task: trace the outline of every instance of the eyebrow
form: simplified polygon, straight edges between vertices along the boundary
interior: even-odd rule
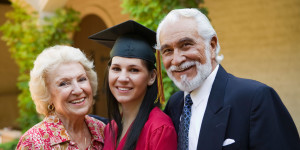
[[[185,38],[182,38],[177,41],[176,40],[176,44],[186,42],[194,42],[194,40],[193,39],[188,37],[183,37]],[[171,46],[167,44],[165,44],[161,46],[160,50],[163,50],[165,48]]]
[[[177,43],[188,42],[186,41],[194,42],[194,40],[193,39],[188,37],[184,37],[184,38],[179,39]]]
[[[82,77],[83,76],[87,76],[86,72],[81,72],[83,73],[74,74],[73,76],[69,76],[57,79],[55,82],[56,83],[58,83],[62,81],[69,80],[73,78]]]
[[[140,67],[140,66],[135,64],[131,64],[126,67]],[[120,67],[121,65],[117,63],[115,64],[111,64],[111,66],[113,66]]]
[[[166,48],[166,47],[170,47],[169,46],[168,44],[165,44],[161,46],[160,50],[162,50]]]

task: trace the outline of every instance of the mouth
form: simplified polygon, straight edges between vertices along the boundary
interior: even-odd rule
[[[86,98],[84,98],[86,97],[82,98],[78,100],[74,100],[69,103],[73,104],[78,104],[84,102]]]
[[[178,73],[186,71],[192,68],[194,65],[193,65],[191,66],[190,66],[178,68],[177,69],[172,71],[172,72],[176,72],[174,73],[178,72]]]
[[[178,73],[182,73],[186,71],[191,70],[191,68],[195,67],[196,66],[196,62],[194,61],[188,61],[181,64],[182,65],[176,66],[172,65],[168,70],[172,71],[170,72]]]
[[[122,92],[127,92],[133,89],[134,88],[122,87],[117,87],[118,90]]]

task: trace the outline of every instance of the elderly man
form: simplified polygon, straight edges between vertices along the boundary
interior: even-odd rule
[[[219,64],[223,57],[218,55],[220,48],[216,33],[206,16],[196,9],[179,9],[170,12],[159,25],[157,32],[157,48],[161,50],[163,62],[169,76],[181,91],[174,94],[170,99],[165,109],[165,111],[172,119],[178,134],[179,149],[190,150],[209,150],[234,149],[243,150],[250,149],[273,150],[300,150],[300,142],[298,132],[292,119],[289,113],[275,91],[270,87],[262,83],[253,80],[238,78],[226,72],[224,68]]]

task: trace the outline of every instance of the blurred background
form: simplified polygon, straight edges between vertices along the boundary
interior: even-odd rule
[[[6,143],[19,138],[21,134],[41,119],[35,112],[35,107],[31,100],[28,88],[29,71],[35,58],[44,48],[58,44],[67,44],[81,49],[94,60],[99,80],[99,89],[93,113],[100,116],[106,117],[106,103],[102,91],[104,73],[109,56],[109,50],[93,41],[87,39],[88,36],[99,31],[120,23],[129,19],[133,19],[154,30],[155,30],[160,20],[173,8],[197,7],[209,17],[218,35],[221,47],[220,54],[224,54],[224,59],[221,63],[226,70],[236,76],[253,79],[264,83],[274,88],[278,93],[293,118],[299,133],[300,123],[300,41],[300,0],[217,0],[166,0],[162,2],[158,0],[146,0],[142,1],[130,0],[15,0],[0,0],[0,97],[0,143]],[[164,77],[166,100],[176,89],[168,78]]]

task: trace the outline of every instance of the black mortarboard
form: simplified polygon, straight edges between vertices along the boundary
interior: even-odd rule
[[[144,26],[132,20],[127,21],[122,23],[89,36],[89,39],[95,40],[99,43],[111,48],[110,57],[118,56],[122,57],[143,59],[155,64],[156,60],[154,53],[155,53],[155,49],[153,47],[156,42],[156,33]]]

